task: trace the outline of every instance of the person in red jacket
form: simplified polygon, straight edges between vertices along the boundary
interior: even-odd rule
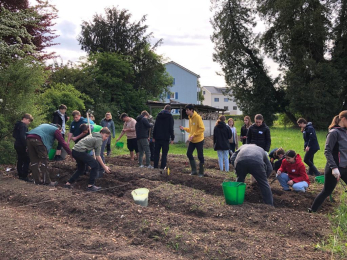
[[[308,187],[310,183],[308,176],[306,172],[305,166],[299,154],[297,154],[292,150],[288,150],[285,155],[285,159],[282,162],[281,166],[277,172],[277,178],[285,191],[290,191],[290,185],[293,189],[295,191],[305,192]]]

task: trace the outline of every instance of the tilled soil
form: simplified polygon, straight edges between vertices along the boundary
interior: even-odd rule
[[[189,175],[189,167],[185,156],[170,155],[168,164],[171,170],[170,175],[162,174],[157,170],[138,168],[136,162],[129,160],[129,156],[107,158],[113,172],[97,180],[97,185],[104,188],[98,192],[86,192],[88,176],[82,176],[71,191],[62,187],[75,170],[75,164],[71,162],[51,162],[49,168],[52,179],[59,181],[59,187],[53,188],[22,182],[14,177],[15,171],[0,173],[0,259],[326,259],[330,258],[330,253],[315,249],[316,244],[328,238],[332,229],[326,213],[331,212],[338,202],[326,201],[318,214],[308,214],[307,209],[323,186],[313,183],[306,193],[283,192],[277,181],[271,184],[273,192],[275,208],[263,204],[260,192],[257,186],[250,185],[248,179],[244,205],[235,206],[226,205],[221,186],[223,180],[233,176],[218,172],[218,160],[210,159],[205,161],[206,174],[204,178]],[[134,204],[130,191],[144,186],[150,190],[148,207],[142,207]]]

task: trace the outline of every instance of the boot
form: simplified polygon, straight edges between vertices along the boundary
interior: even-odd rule
[[[195,160],[190,160],[191,170],[191,174],[189,175],[197,175],[196,163]]]
[[[200,177],[204,177],[204,164],[203,163],[199,163],[199,172],[198,176]]]

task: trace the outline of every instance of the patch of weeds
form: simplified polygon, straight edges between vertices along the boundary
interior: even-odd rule
[[[332,224],[332,231],[333,235],[331,235],[327,241],[323,241],[315,245],[315,249],[326,251],[330,251],[332,255],[330,259],[334,259],[334,254],[339,255],[342,259],[346,259],[347,255],[347,203],[346,205],[347,199],[347,193],[342,192],[340,198],[340,204],[333,214],[329,215],[329,219]]]
[[[168,233],[170,229],[170,227],[169,226],[165,227],[163,229],[165,235],[166,237]]]

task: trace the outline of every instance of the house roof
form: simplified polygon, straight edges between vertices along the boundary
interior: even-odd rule
[[[192,74],[198,78],[199,78],[201,77],[197,74],[191,71],[179,64],[173,61],[169,61],[171,62],[165,63],[165,65],[168,64],[173,64],[188,72]]]
[[[224,95],[223,91],[226,91],[227,89],[226,87],[222,87],[206,86],[201,87],[205,89],[208,91],[212,94],[222,94]]]

